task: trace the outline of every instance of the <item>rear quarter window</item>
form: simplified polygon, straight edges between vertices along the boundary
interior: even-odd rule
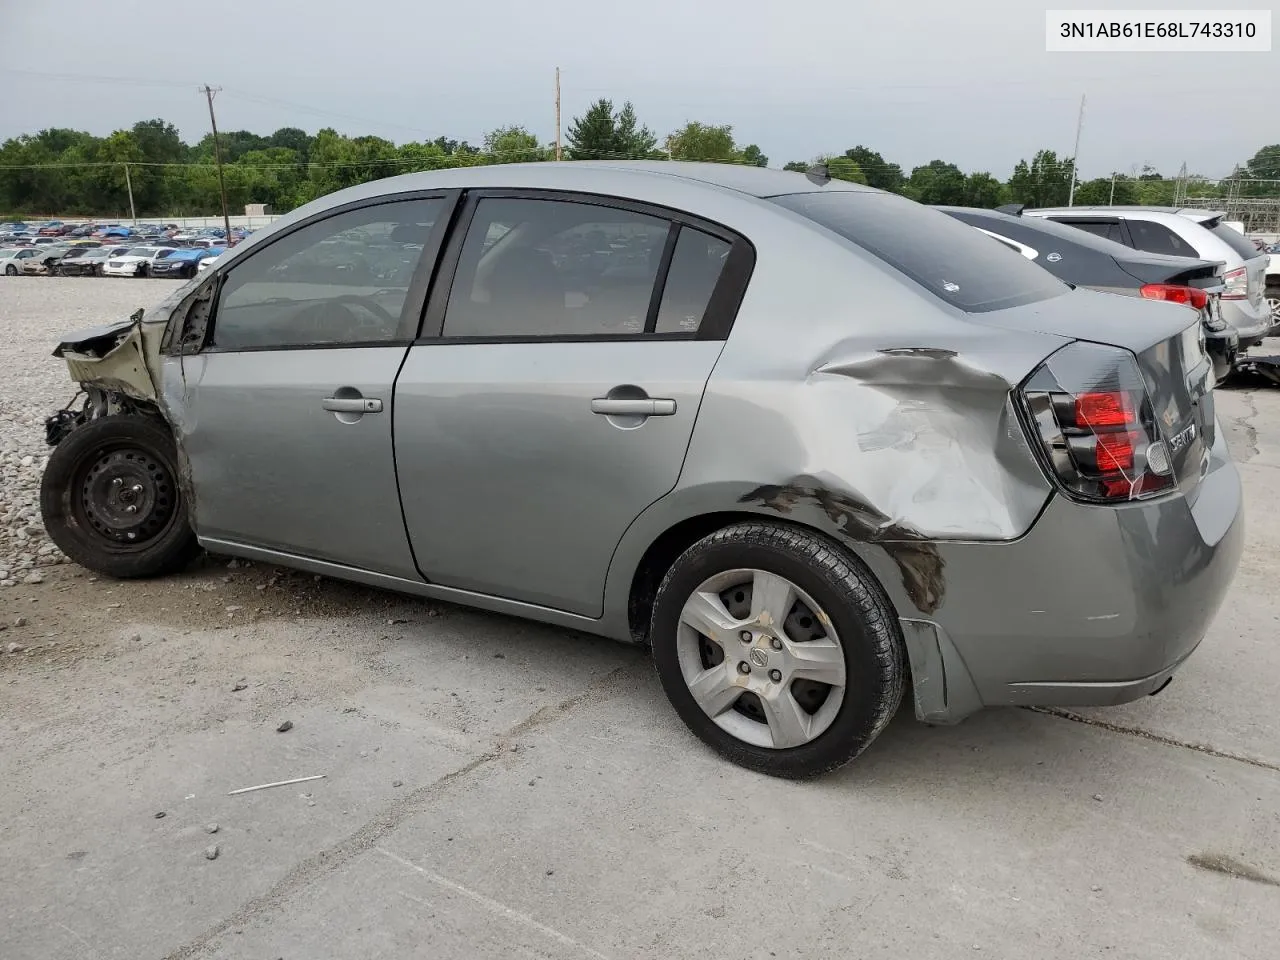
[[[1245,261],[1251,260],[1264,254],[1257,250],[1253,243],[1241,233],[1220,221],[1209,229],[1215,236],[1226,244]]]
[[[774,202],[815,222],[858,245],[950,305],[971,313],[994,311],[1052,298],[1071,289],[1053,276],[1002,243],[945,214],[897,195],[860,191],[819,191],[771,197]]]

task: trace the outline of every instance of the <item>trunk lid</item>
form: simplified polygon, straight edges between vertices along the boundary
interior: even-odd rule
[[[1192,498],[1207,468],[1215,434],[1212,364],[1203,349],[1203,334],[1198,312],[1176,304],[1094,292],[1081,287],[1065,295],[1017,307],[969,316],[970,321],[1011,330],[1040,332],[1124,348],[1134,354],[1144,379],[1158,426],[1168,446],[1180,490]]]

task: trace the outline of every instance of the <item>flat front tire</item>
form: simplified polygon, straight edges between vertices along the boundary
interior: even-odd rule
[[[94,572],[122,579],[153,577],[182,570],[200,550],[187,519],[187,506],[177,479],[177,455],[172,436],[164,425],[154,419],[133,415],[114,415],[93,420],[71,431],[52,452],[41,481],[41,511],[46,530],[56,545],[71,559]]]
[[[827,772],[857,757],[880,733],[901,704],[906,672],[903,642],[891,606],[879,584],[861,562],[830,541],[798,528],[769,522],[748,522],[724,528],[695,543],[670,567],[657,592],[649,626],[654,660],[662,686],[676,711],[695,734],[733,763],[773,776],[805,779]]]

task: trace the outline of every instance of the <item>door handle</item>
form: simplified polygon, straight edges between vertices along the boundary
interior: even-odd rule
[[[322,402],[322,408],[327,411],[358,414],[371,413],[380,413],[384,409],[381,399],[357,397],[353,398],[343,397],[327,397]]]
[[[675,399],[631,398],[605,398],[591,399],[591,411],[595,414],[605,415],[652,416],[670,416],[676,413],[676,403]]]

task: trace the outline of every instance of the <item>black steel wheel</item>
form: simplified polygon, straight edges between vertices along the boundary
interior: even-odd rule
[[[199,550],[188,522],[185,501],[177,478],[176,449],[169,431],[159,421],[136,415],[118,415],[96,419],[72,431],[53,451],[42,478],[41,501],[43,520],[51,538],[67,556],[93,571],[119,578],[137,578],[162,575],[182,569]]]

